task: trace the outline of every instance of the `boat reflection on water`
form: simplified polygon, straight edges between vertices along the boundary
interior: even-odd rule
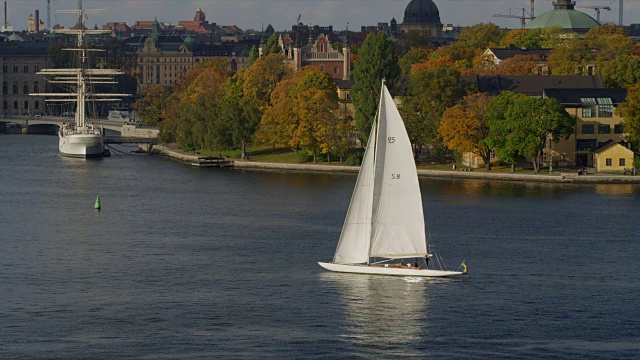
[[[403,359],[429,356],[424,339],[429,335],[429,318],[427,288],[431,285],[449,280],[424,278],[372,276],[360,274],[320,273],[321,281],[335,285],[335,290],[342,304],[345,321],[343,338],[356,357],[387,358],[396,355]]]

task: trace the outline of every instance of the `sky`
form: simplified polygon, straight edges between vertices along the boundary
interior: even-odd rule
[[[398,23],[402,23],[405,9],[410,0],[84,0],[84,9],[104,9],[105,13],[91,16],[87,22],[91,27],[95,24],[102,25],[111,21],[125,21],[129,26],[140,20],[152,20],[156,18],[161,22],[176,24],[181,20],[192,20],[197,8],[201,8],[205,12],[207,21],[223,25],[235,25],[244,30],[249,29],[259,30],[270,23],[277,31],[290,30],[299,16],[304,24],[326,26],[333,25],[336,30],[344,30],[349,22],[349,29],[358,30],[365,25],[375,25],[379,22],[389,22],[394,16]],[[515,18],[493,17],[494,14],[522,13],[522,7],[529,13],[530,9],[530,0],[434,0],[439,9],[441,23],[463,26],[491,22],[506,28],[520,28],[520,20]],[[47,25],[47,0],[8,0],[8,21],[17,30],[26,30],[28,16],[39,9],[41,20]],[[577,5],[610,7],[611,11],[601,10],[601,22],[618,23],[619,11],[619,0],[576,0]],[[66,27],[74,23],[73,16],[56,14],[56,10],[77,9],[78,0],[51,0],[51,24],[58,23]],[[640,0],[624,0],[624,24],[640,23]],[[535,15],[554,9],[551,0],[535,0]],[[596,11],[590,8],[576,8],[591,16],[596,19]]]

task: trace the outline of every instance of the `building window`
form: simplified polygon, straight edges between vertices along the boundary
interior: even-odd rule
[[[16,101],[14,101],[14,110],[18,110],[18,102]]]
[[[599,117],[602,118],[612,118],[613,116],[613,106],[612,99],[610,98],[597,98],[597,102],[599,107]]]
[[[34,93],[38,93],[39,91],[39,83],[40,82],[36,81],[34,83]]]
[[[610,125],[606,124],[599,124],[598,127],[598,134],[609,134],[611,133],[611,129]]]
[[[29,94],[28,82],[27,84],[26,80],[23,84],[23,94]]]
[[[595,98],[581,98],[582,110],[582,118],[591,118],[596,117],[596,102]]]
[[[29,71],[29,67],[28,65],[24,65],[23,67],[23,71],[24,73],[28,73]]]
[[[595,129],[594,124],[583,124],[582,127],[582,134],[594,134],[595,132],[594,127]]]
[[[3,73],[7,73],[8,71],[8,65],[4,64],[3,65]]]
[[[576,141],[576,150],[579,151],[593,151],[596,147],[598,142],[594,139],[579,139],[577,140]]]
[[[8,84],[5,80],[3,83],[3,94],[8,94]]]
[[[339,68],[338,67],[334,67],[334,74],[338,74],[339,72]]]
[[[19,67],[18,65],[14,65],[13,67],[13,71],[14,73],[18,73],[19,71]]]
[[[7,101],[3,101],[3,110],[7,110],[8,109],[8,105]]]
[[[18,85],[17,81],[14,81],[13,86],[13,94],[18,94]]]
[[[614,127],[614,133],[617,134],[622,134],[624,132],[624,128],[622,124],[615,124]]]
[[[606,158],[606,166],[612,166],[612,159],[610,158]]]
[[[625,166],[625,158],[620,158],[619,161],[619,166]]]
[[[34,72],[36,73],[40,71],[40,69],[39,65],[34,65]]]

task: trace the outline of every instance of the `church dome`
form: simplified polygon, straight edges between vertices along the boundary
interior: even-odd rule
[[[433,0],[412,0],[407,6],[405,10],[403,24],[440,24],[439,10]]]
[[[585,32],[592,28],[600,26],[600,23],[585,13],[574,10],[575,2],[568,0],[559,0],[554,3],[554,10],[546,12],[532,20],[526,25],[525,29],[544,28],[558,26],[565,30],[580,32]]]
[[[526,25],[526,29],[542,28],[546,28],[554,26],[559,26],[564,29],[571,30],[578,30],[594,28],[601,25],[597,21],[588,15],[579,11],[573,10],[552,10],[541,15],[532,20]]]

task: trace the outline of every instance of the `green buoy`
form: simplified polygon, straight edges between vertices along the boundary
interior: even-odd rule
[[[94,208],[98,210],[101,209],[100,200],[100,196],[98,195],[96,199]]]

